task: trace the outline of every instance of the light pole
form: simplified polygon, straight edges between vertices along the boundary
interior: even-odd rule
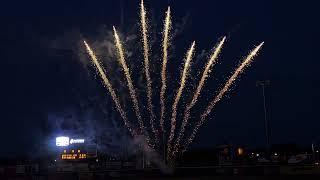
[[[166,146],[166,141],[165,136],[166,138],[165,134],[165,130],[162,131],[162,136],[163,150],[163,161],[166,165],[166,147],[165,144]]]
[[[266,99],[265,94],[265,88],[270,85],[270,80],[260,80],[256,82],[256,86],[258,87],[261,86],[262,90],[263,100],[264,116],[265,128],[266,142],[267,150],[269,150],[270,141],[269,130],[269,125],[267,115]]]

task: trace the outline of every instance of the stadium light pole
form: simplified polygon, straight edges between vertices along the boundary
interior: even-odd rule
[[[165,146],[166,142],[165,137],[165,129],[162,133],[163,148],[163,161],[166,165],[166,150]]]
[[[261,87],[262,89],[263,102],[264,114],[265,129],[266,141],[267,150],[269,150],[270,143],[269,128],[269,124],[267,114],[266,98],[265,93],[265,88],[270,85],[270,80],[258,80],[260,81],[256,81],[256,85],[257,87]]]

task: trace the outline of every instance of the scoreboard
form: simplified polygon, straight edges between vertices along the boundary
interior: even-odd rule
[[[65,136],[61,136],[56,138],[56,145],[59,150],[59,159],[64,160],[83,160],[96,157],[97,153],[96,145],[95,144],[91,144],[84,139],[76,138],[72,138]]]

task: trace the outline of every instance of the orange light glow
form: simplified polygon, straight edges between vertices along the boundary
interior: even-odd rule
[[[63,154],[61,155],[61,159],[65,160],[69,160],[82,159],[86,159],[87,157],[87,155],[83,153],[84,154]]]
[[[237,149],[238,155],[243,155],[244,152],[242,148],[239,148]]]

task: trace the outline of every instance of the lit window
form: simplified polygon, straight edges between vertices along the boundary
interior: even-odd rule
[[[74,153],[74,150],[70,151],[73,153]]]
[[[64,153],[66,153],[66,150],[63,150]]]
[[[80,150],[78,150],[78,153],[80,153]]]

